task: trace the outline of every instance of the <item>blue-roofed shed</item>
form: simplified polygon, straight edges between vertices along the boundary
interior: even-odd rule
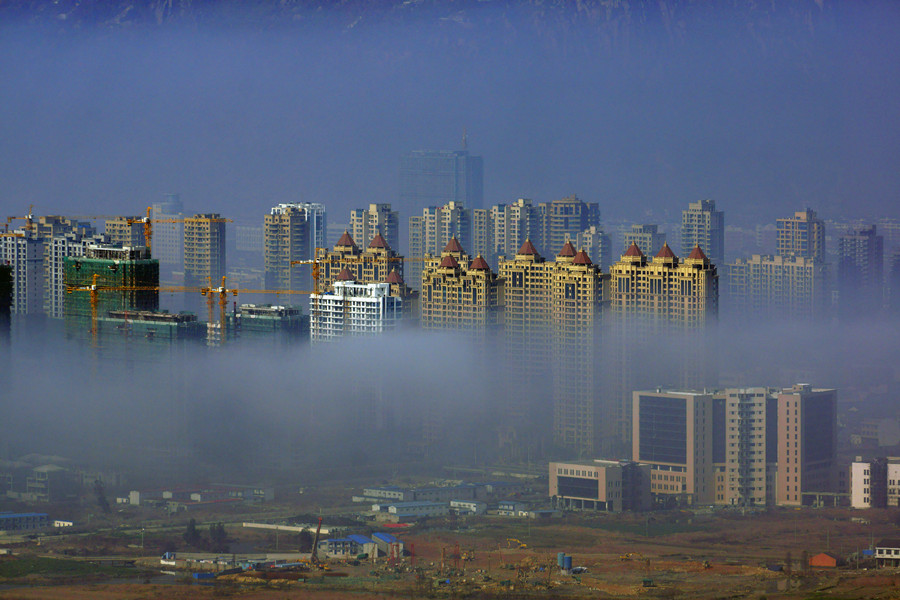
[[[391,546],[395,546],[395,552],[402,555],[404,548],[404,543],[395,536],[388,533],[373,533],[372,536],[377,546],[380,553],[387,556],[391,556]]]

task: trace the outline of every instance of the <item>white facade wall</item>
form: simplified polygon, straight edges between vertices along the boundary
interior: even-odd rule
[[[870,476],[870,463],[866,462],[855,462],[851,464],[851,480],[850,484],[851,494],[851,507],[859,509],[867,508],[871,508],[870,485],[871,481]]]
[[[345,281],[335,281],[333,293],[311,295],[310,325],[311,341],[316,342],[329,341],[346,336],[371,335],[395,329],[402,316],[402,299],[390,295],[390,284],[384,283],[361,284]]]
[[[484,514],[487,510],[487,504],[479,501],[455,500],[451,500],[449,504],[450,508],[454,510],[458,513],[475,514]]]
[[[75,233],[70,233],[63,236],[53,238],[49,245],[49,255],[47,259],[49,288],[47,292],[46,310],[48,315],[54,318],[63,318],[63,308],[66,289],[64,278],[64,258],[69,257],[83,257],[89,245],[108,244],[110,239],[104,234],[92,236],[85,236]]]
[[[887,469],[888,488],[887,491],[887,505],[890,507],[895,507],[900,506],[900,462],[889,462]]]
[[[34,238],[20,230],[12,234],[6,234],[0,237],[0,262],[11,265],[13,284],[11,313],[22,315],[44,313],[44,244],[40,238]]]

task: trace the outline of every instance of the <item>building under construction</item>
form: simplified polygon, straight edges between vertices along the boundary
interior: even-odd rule
[[[309,339],[309,315],[303,315],[302,309],[296,306],[240,304],[233,314],[227,315],[228,325],[228,333],[235,337],[268,339],[281,343],[296,342]]]
[[[159,265],[157,260],[151,258],[147,247],[116,247],[95,245],[88,248],[84,257],[66,257],[64,264],[64,280],[67,289],[63,306],[67,327],[70,332],[83,329],[89,331],[98,324],[90,321],[108,317],[110,311],[157,311],[159,306],[158,288],[159,282]]]

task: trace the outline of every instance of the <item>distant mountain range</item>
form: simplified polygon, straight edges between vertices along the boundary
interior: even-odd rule
[[[777,40],[804,38],[833,23],[837,12],[849,4],[832,0],[769,0],[762,2],[741,0],[335,0],[105,0],[101,2],[84,0],[10,0],[0,3],[0,21],[28,23],[53,27],[63,31],[81,31],[93,28],[117,30],[173,27],[240,26],[263,30],[277,28],[331,27],[348,32],[377,29],[392,25],[432,26],[449,35],[445,43],[458,46],[486,34],[503,38],[533,38],[554,46],[600,45],[610,47],[632,44],[647,32],[675,43],[710,34],[710,28],[733,28],[735,33],[757,42],[763,49]]]

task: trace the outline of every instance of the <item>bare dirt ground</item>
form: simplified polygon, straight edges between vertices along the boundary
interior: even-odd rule
[[[851,555],[884,537],[900,537],[895,511],[865,511],[865,521],[852,519],[863,514],[845,510],[803,509],[750,514],[719,511],[709,514],[681,511],[633,515],[570,514],[561,519],[535,521],[490,517],[428,523],[398,534],[415,554],[392,566],[383,558],[356,565],[336,563],[331,566],[331,576],[303,582],[253,581],[233,575],[213,587],[182,583],[163,585],[140,583],[41,585],[41,581],[29,581],[34,587],[2,589],[13,581],[0,581],[0,599],[99,600],[228,597],[254,599],[310,598],[316,600],[359,600],[421,597],[622,598],[686,598],[849,599],[853,598],[900,599],[900,570],[865,570],[872,564],[856,562]],[[850,558],[849,564],[837,569],[806,569],[800,560],[825,551]],[[572,555],[574,565],[588,568],[578,576],[561,573],[556,567],[558,551]],[[241,528],[230,528],[228,534],[240,540]]]

